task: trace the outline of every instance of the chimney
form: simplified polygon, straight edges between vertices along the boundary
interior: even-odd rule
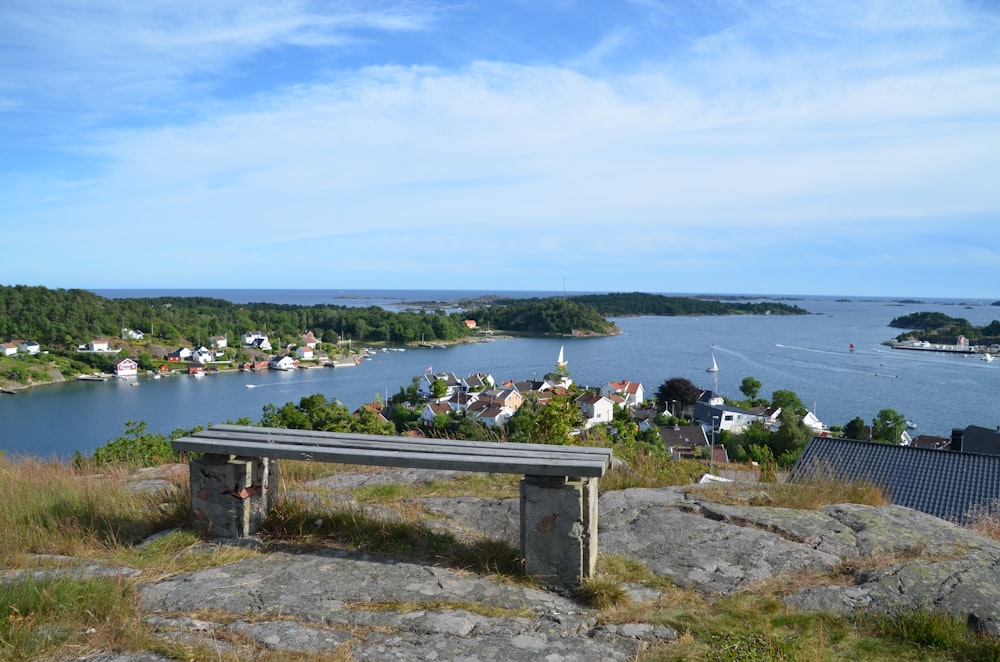
[[[962,444],[964,433],[964,429],[953,428],[951,436],[950,450],[961,452],[962,450]]]

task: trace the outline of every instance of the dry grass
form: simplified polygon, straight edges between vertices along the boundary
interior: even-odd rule
[[[692,484],[707,470],[704,464],[691,460],[671,461],[662,457],[639,450],[622,458],[627,466],[610,470],[599,482],[599,491],[604,492],[637,487],[654,488]]]
[[[92,558],[120,546],[130,546],[156,532],[183,524],[188,518],[189,502],[187,481],[179,481],[169,493],[153,493],[130,490],[126,480],[128,469],[111,468],[98,475],[87,475],[62,464],[32,459],[16,460],[0,457],[0,482],[5,488],[4,498],[0,500],[0,531],[4,532],[4,543],[0,548],[0,563],[8,567],[16,566],[26,554],[54,554]]]
[[[39,570],[0,584],[0,647],[3,659],[82,658],[99,650],[155,650],[157,646],[148,628],[142,624],[136,598],[136,578],[110,577],[78,577],[66,571],[80,558],[111,566],[126,566],[144,571],[140,579],[150,579],[178,572],[220,565],[253,554],[250,550],[233,548],[204,548],[195,534],[178,530],[141,545],[150,535],[180,526],[189,518],[190,502],[187,481],[177,477],[171,489],[153,493],[129,489],[130,468],[109,468],[99,475],[87,474],[57,462],[0,457],[0,484],[6,488],[0,503],[0,565],[11,570]]]
[[[874,506],[887,505],[891,502],[880,488],[872,483],[856,482],[844,482],[832,479],[822,479],[814,481],[791,483],[763,483],[751,488],[744,484],[715,483],[691,486],[687,491],[707,500],[726,505],[745,506],[757,506],[764,505],[805,510],[815,510],[831,505],[843,503],[853,503]]]
[[[986,504],[974,506],[966,515],[966,527],[975,532],[995,540],[1000,541],[1000,500],[994,499]]]
[[[0,458],[0,482],[8,489],[0,508],[4,545],[0,558],[8,568],[41,568],[53,564],[37,554],[62,554],[143,569],[140,579],[81,579],[55,575],[9,582],[0,587],[0,657],[13,660],[85,658],[100,651],[153,651],[178,659],[346,662],[352,659],[349,643],[327,654],[275,653],[244,635],[219,631],[218,636],[233,647],[224,654],[208,646],[166,642],[143,624],[136,598],[136,582],[235,561],[255,553],[242,548],[206,546],[194,532],[178,530],[139,546],[150,533],[185,523],[189,506],[186,481],[180,481],[170,494],[152,495],[132,492],[127,486],[128,469],[112,469],[99,476],[86,475],[63,465],[36,461],[13,462]],[[583,583],[581,596],[598,609],[602,622],[661,624],[679,631],[679,641],[646,647],[637,660],[897,660],[1000,659],[996,642],[969,638],[960,625],[929,614],[866,617],[853,622],[828,615],[796,612],[785,606],[781,598],[803,586],[850,581],[868,568],[903,562],[926,553],[915,548],[896,555],[846,561],[833,574],[774,578],[722,599],[707,597],[652,573],[642,562],[623,556],[601,555],[596,578]],[[405,507],[398,518],[370,516],[356,510],[332,511],[285,501],[268,526],[275,545],[337,545],[441,563],[510,580],[522,579],[516,550],[494,540],[467,541],[429,529],[418,511]],[[872,486],[843,484],[832,480],[802,485],[717,485],[690,487],[701,497],[736,504],[755,503],[794,508],[814,508],[848,502],[882,505],[886,498]],[[367,488],[354,493],[374,511],[412,497],[469,495],[498,498],[516,495],[516,477],[465,477],[410,487]],[[621,479],[650,485],[684,483],[685,467],[660,468],[649,458],[638,462],[640,470]],[[464,609],[488,616],[514,616],[523,614],[463,603],[388,603],[364,607],[397,611],[418,608]],[[330,474],[302,467],[289,471],[282,465],[286,485]],[[971,523],[998,527],[1000,507],[995,504]],[[631,584],[653,589],[654,597],[639,602],[629,598]]]

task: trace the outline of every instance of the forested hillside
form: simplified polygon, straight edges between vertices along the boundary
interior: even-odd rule
[[[963,336],[971,342],[987,345],[1000,343],[1000,321],[995,320],[985,327],[974,326],[966,318],[954,318],[939,312],[917,312],[893,319],[889,324],[889,327],[914,330],[898,335],[896,340],[921,339],[929,342],[950,344],[955,343],[958,336]]]
[[[678,297],[637,292],[572,296],[567,300],[592,307],[602,315],[611,317],[637,315],[673,316],[696,315],[769,314],[790,315],[808,314],[808,311],[797,306],[773,302],[745,303],[713,300],[691,297]]]
[[[600,313],[592,306],[558,297],[551,298],[516,300],[498,300],[489,307],[469,312],[469,316],[476,320],[480,327],[486,326],[490,328],[529,334],[578,335],[604,335],[616,333],[617,327],[602,317]]]
[[[73,347],[93,339],[119,336],[122,328],[137,329],[165,344],[185,342],[207,344],[211,335],[226,336],[233,342],[246,331],[260,330],[277,340],[297,341],[308,329],[324,342],[334,342],[341,336],[360,342],[378,342],[403,343],[424,340],[433,341],[458,339],[469,334],[462,315],[437,311],[393,313],[378,307],[358,308],[323,305],[299,306],[264,303],[234,304],[224,300],[201,297],[173,297],[108,299],[84,290],[51,289],[39,286],[0,286],[0,339],[29,339],[51,347]]]

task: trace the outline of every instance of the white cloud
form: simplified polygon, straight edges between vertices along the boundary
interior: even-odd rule
[[[7,95],[36,103],[73,104],[109,113],[172,99],[212,82],[200,77],[234,75],[236,66],[254,56],[285,46],[330,47],[358,41],[366,31],[399,32],[426,30],[438,13],[433,4],[391,2],[334,4],[297,0],[279,3],[232,0],[201,2],[163,0],[123,3],[100,0],[84,3],[67,0],[40,0],[1,11],[0,35],[4,56],[0,65]]]
[[[96,254],[108,240],[153,228],[157,237],[183,238],[183,251],[172,245],[170,258],[195,265],[192,277],[208,281],[277,269],[289,279],[303,261],[314,260],[326,278],[353,277],[356,285],[398,287],[399,273],[411,273],[444,248],[460,258],[443,261],[442,275],[468,272],[470,261],[485,272],[523,273],[556,260],[589,274],[591,290],[615,278],[689,278],[702,269],[710,245],[717,290],[736,290],[750,271],[763,280],[769,267],[787,271],[834,254],[869,274],[905,235],[908,257],[951,269],[1000,259],[996,240],[944,250],[942,219],[982,217],[1000,210],[1000,191],[991,180],[1000,166],[1000,66],[996,47],[978,48],[999,31],[989,17],[973,17],[951,3],[925,3],[915,14],[901,4],[719,3],[726,10],[703,37],[609,73],[591,69],[648,37],[641,26],[614,28],[599,43],[582,43],[574,64],[475,61],[452,67],[376,62],[200,106],[182,121],[90,132],[66,149],[85,165],[80,178],[23,176],[0,184],[0,199],[54,237],[69,237],[81,254]],[[252,54],[295,42],[321,48],[363,36],[364,30],[424,30],[434,18],[433,6],[393,4],[388,12],[334,14],[301,2],[276,19],[271,6],[233,3],[209,17],[164,10],[160,27],[136,18],[135,31],[105,50],[94,42],[71,45],[63,52],[84,54],[83,70],[102,71],[122,85],[145,83],[140,71],[148,65],[153,86],[174,83],[204,70],[224,71]],[[115,66],[123,44],[136,53],[135,61]],[[875,256],[866,256],[867,243],[877,243]],[[676,19],[674,7],[658,17]]]

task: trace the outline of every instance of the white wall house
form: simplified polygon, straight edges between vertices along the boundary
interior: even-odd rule
[[[631,409],[640,406],[644,401],[644,389],[641,383],[633,382],[626,380],[612,381],[605,385],[601,389],[601,395],[605,397],[609,397],[614,394],[618,394],[623,398],[625,406]]]
[[[38,342],[32,341],[22,341],[19,346],[20,351],[26,353],[30,355],[34,355],[40,353],[40,346]]]
[[[273,369],[284,370],[290,370],[296,368],[298,365],[298,361],[289,355],[283,355],[285,356],[276,357],[269,362],[269,367]]]
[[[457,377],[454,373],[448,372],[435,373],[425,372],[421,377],[417,386],[418,393],[423,397],[428,398],[432,397],[431,385],[439,378],[445,382],[447,389],[443,397],[448,398],[457,391],[467,391],[464,380]]]
[[[255,348],[265,351],[270,351],[272,347],[268,339],[267,335],[259,331],[246,331],[243,336],[243,346]]]
[[[116,360],[113,364],[113,371],[116,376],[123,377],[136,376],[138,372],[138,365],[136,361],[130,358],[123,358]]]
[[[576,398],[576,402],[580,409],[582,415],[585,420],[585,429],[592,427],[598,424],[605,424],[609,423],[613,420],[614,404],[611,400],[597,393],[588,392]]]
[[[213,362],[215,357],[213,352],[203,346],[201,346],[191,352],[191,360],[200,364],[204,364]]]

